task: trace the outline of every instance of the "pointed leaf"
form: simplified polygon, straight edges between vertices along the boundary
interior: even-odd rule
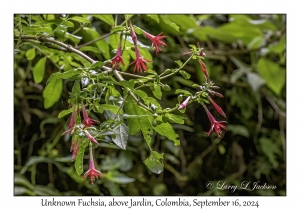
[[[27,60],[33,60],[35,57],[35,48],[33,48],[29,49],[26,53],[26,56]]]
[[[153,94],[156,98],[161,100],[162,94],[161,87],[156,83],[154,83],[154,90],[152,92]]]
[[[128,130],[127,126],[123,123],[117,126],[113,129],[114,133],[116,134],[115,137],[112,138],[113,142],[122,149],[126,150],[126,148],[128,137]]]
[[[163,163],[159,160],[163,158],[163,155],[156,152],[155,151],[151,151],[151,153],[149,157],[144,161],[144,163],[153,173],[160,174],[163,170],[164,165],[163,164]]]
[[[114,20],[112,15],[110,14],[102,14],[100,15],[92,15],[95,17],[99,19],[112,26],[114,25]]]
[[[286,70],[283,68],[278,65],[280,64],[271,61],[266,58],[262,58],[258,61],[257,68],[259,73],[263,79],[265,79],[267,85],[272,91],[278,95],[280,95],[281,91],[285,84]]]
[[[77,16],[75,16],[68,19],[73,20],[74,20],[78,22],[85,23],[90,23],[90,21],[86,18],[81,17]]]
[[[33,69],[33,78],[35,83],[39,83],[42,82],[43,78],[44,78],[45,70],[46,61],[46,57],[43,58],[38,61]]]
[[[159,23],[159,19],[158,15],[154,14],[147,14],[146,16],[154,20],[155,21],[157,22],[155,23]]]
[[[75,164],[75,168],[78,175],[79,175],[80,177],[83,172],[83,158],[85,150],[89,143],[89,142],[85,137],[80,143],[77,155],[76,154]]]
[[[84,46],[79,49],[82,51],[88,51],[96,53],[104,53],[104,51],[103,51],[98,48],[91,46]]]
[[[135,181],[135,179],[129,177],[124,174],[117,171],[110,171],[105,174],[105,178],[106,178],[111,181],[119,184],[127,184]]]
[[[154,130],[161,135],[167,137],[168,139],[173,141],[175,146],[179,146],[180,145],[180,141],[177,138],[179,137],[178,134],[176,134],[172,126],[170,125],[172,124],[166,123],[162,123],[160,124],[155,127],[153,127]]]
[[[76,76],[82,73],[82,70],[80,69],[73,69],[62,73],[61,72],[57,72],[53,74],[49,77],[48,82],[50,82],[57,79],[68,79],[74,76]]]
[[[186,119],[185,117],[178,115],[167,113],[166,116],[167,117],[169,122],[172,123],[184,124],[184,119]]]
[[[66,110],[62,110],[58,115],[58,117],[59,119],[71,113],[72,113],[73,109],[72,106],[70,109]]]
[[[48,83],[45,88],[43,92],[44,103],[44,107],[45,109],[49,108],[55,104],[59,99],[61,95],[63,87],[63,84],[62,79],[58,79]]]
[[[174,94],[180,94],[181,93],[185,95],[183,96],[191,96],[192,94],[188,91],[180,89],[177,89]]]

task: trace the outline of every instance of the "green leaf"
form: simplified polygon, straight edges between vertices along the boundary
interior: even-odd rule
[[[140,34],[144,34],[143,30],[140,28],[136,26],[133,26],[133,28],[135,32],[135,33]]]
[[[69,33],[67,31],[64,35],[65,37],[69,39],[76,44],[78,44],[81,40],[83,38]]]
[[[54,105],[59,99],[61,95],[63,87],[63,84],[62,79],[57,79],[52,81],[47,84],[43,92],[44,104],[44,108],[47,109]]]
[[[113,171],[109,171],[105,174],[105,178],[106,178],[111,181],[119,184],[127,184],[135,181],[135,179],[129,177],[124,174],[114,170]]]
[[[129,134],[133,135],[137,135],[140,131],[144,131],[143,134],[147,134],[149,129],[151,133],[152,131],[152,127],[150,123],[148,118],[147,118],[141,117],[143,118],[131,118],[127,119],[128,126],[129,130]],[[141,108],[134,100],[131,96],[129,96],[126,101],[124,105],[125,111],[126,114],[131,115],[150,115],[150,113]]]
[[[58,117],[59,119],[71,113],[72,113],[73,109],[74,108],[71,108],[67,110],[62,110],[58,115]]]
[[[177,32],[179,32],[179,28],[180,29],[178,25],[177,25],[168,18],[167,15],[161,15],[159,16],[162,21],[168,26],[166,27],[169,27],[176,31]]]
[[[245,126],[239,125],[233,125],[231,124],[227,126],[228,131],[231,131],[232,133],[241,135],[245,137],[249,138],[250,134],[248,130]]]
[[[180,89],[177,89],[174,94],[180,94],[181,93],[185,96],[191,96],[192,94],[188,91]]]
[[[146,98],[142,98],[147,105],[149,105],[153,104],[157,107],[157,111],[161,110],[162,108],[158,101],[154,98],[152,97],[144,97]]]
[[[79,147],[78,152],[76,156],[75,163],[75,168],[78,175],[79,175],[80,177],[83,172],[83,158],[85,150],[89,143],[89,141],[85,138],[82,140],[81,141]]]
[[[148,117],[151,115],[133,115],[123,114],[121,117],[124,119],[135,118],[144,117]]]
[[[271,139],[268,138],[263,136],[264,137],[259,138],[258,142],[260,143],[262,151],[267,157],[270,162],[274,168],[276,168],[278,167],[278,163],[276,159],[276,154],[279,155],[281,155],[281,151],[279,150],[279,146],[275,144],[274,143]]]
[[[268,48],[270,52],[273,52],[281,55],[281,53],[285,50],[286,46],[286,36],[282,36],[279,42],[276,43]]]
[[[185,79],[190,79],[191,75],[185,71],[184,70],[180,70],[179,72],[183,77]]]
[[[84,27],[82,31],[82,35],[83,39],[84,42],[88,42],[92,40],[94,40],[100,37],[99,33],[95,30],[91,28],[85,27]],[[111,58],[110,53],[109,46],[106,41],[107,40],[101,39],[101,40],[97,41],[91,45],[96,46],[97,46],[97,48],[101,50],[104,53],[102,53],[106,60]]]
[[[61,72],[57,72],[53,74],[49,77],[48,82],[49,82],[59,79],[68,79],[74,76],[76,76],[82,73],[82,70],[80,69],[73,69],[62,73]]]
[[[90,66],[89,69],[98,69],[104,66],[105,64],[105,62],[97,61],[97,62]]]
[[[169,122],[172,123],[184,124],[184,121],[186,118],[182,116],[168,113],[167,112],[166,117],[167,117]]]
[[[127,126],[123,123],[119,125],[114,128],[113,127],[113,132],[116,134],[115,137],[112,138],[112,141],[118,146],[122,149],[126,150],[126,148],[128,137],[128,130]]]
[[[126,87],[130,89],[131,90],[135,89],[134,88],[134,81],[129,81],[123,80],[120,82],[118,83],[124,87]]]
[[[35,57],[35,48],[33,48],[29,49],[26,53],[26,56],[27,60],[33,60]]]
[[[112,33],[120,31],[124,31],[125,29],[125,27],[123,26],[119,25],[115,27],[114,26],[111,30],[111,34]]]
[[[156,83],[154,83],[154,90],[152,91],[153,95],[158,99],[161,100],[162,94],[161,88],[160,85],[159,85]]]
[[[151,151],[151,153],[149,157],[144,161],[144,163],[153,173],[160,174],[163,170],[164,165],[163,164],[163,163],[159,160],[163,158],[163,154],[160,154],[154,151]]]
[[[108,104],[100,104],[101,109],[108,110],[114,113],[115,114],[116,114],[119,108],[119,107],[114,105]],[[122,108],[119,112],[119,114],[122,114],[123,113]]]
[[[69,18],[69,20],[74,20],[81,23],[89,23],[91,22],[87,19],[82,17],[76,16]]]
[[[250,51],[252,49],[256,49],[258,48],[262,45],[264,41],[263,37],[259,36],[254,38],[253,38],[251,42],[247,45],[247,47]]]
[[[179,66],[180,67],[184,64],[179,60],[174,62],[177,63]]]
[[[146,16],[154,20],[155,21],[157,21],[155,22],[159,24],[159,19],[158,15],[154,14],[147,14]]]
[[[45,33],[52,34],[52,28],[48,26],[43,27],[39,26],[33,26],[29,27],[25,27],[23,28],[24,30],[24,34],[31,34],[35,35],[39,33]]]
[[[35,83],[39,83],[42,82],[43,78],[44,78],[45,70],[46,61],[46,57],[45,57],[43,58],[42,58],[38,61],[33,69],[33,78]]]
[[[79,49],[82,51],[88,51],[96,53],[103,53],[103,51],[95,47],[91,46],[84,46]]]
[[[177,138],[179,137],[178,134],[176,134],[172,126],[170,125],[172,124],[166,123],[162,123],[160,124],[155,127],[153,127],[154,130],[161,135],[167,137],[168,139],[173,141],[175,146],[179,146],[180,145],[180,141]]]
[[[191,15],[181,15],[183,14],[177,15],[169,14],[168,17],[170,20],[179,26],[181,30],[187,30],[191,28],[195,28],[198,27],[196,23],[190,16]]]
[[[114,25],[114,20],[112,15],[110,14],[103,14],[99,15],[92,15],[95,17],[103,21],[109,25],[112,26]]]
[[[285,82],[286,70],[283,68],[278,65],[280,64],[271,61],[266,58],[260,58],[257,65],[257,69],[262,78],[266,81],[267,86],[275,93],[278,95],[280,95],[281,91],[285,84]]]
[[[109,43],[113,49],[117,49],[119,45],[120,39],[120,35],[118,34],[112,34],[109,38]]]

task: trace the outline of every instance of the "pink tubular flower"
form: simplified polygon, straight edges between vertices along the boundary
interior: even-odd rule
[[[87,176],[90,176],[91,183],[94,184],[95,178],[97,178],[103,176],[103,175],[100,171],[96,170],[94,163],[93,156],[92,158],[92,154],[90,151],[89,167],[88,171],[82,176],[86,179]]]
[[[62,136],[68,134],[66,133],[71,133],[71,135],[72,135],[74,131],[73,129],[76,123],[76,106],[73,106],[73,109],[70,121],[68,127],[68,129],[61,134]]]
[[[154,36],[144,31],[145,36],[152,41],[152,46],[154,46],[156,50],[156,54],[158,54],[158,53],[161,49],[160,50],[159,45],[165,47],[163,46],[167,46],[167,44],[160,40],[167,37],[168,36],[159,36],[163,33],[161,33],[156,36]]]
[[[120,63],[124,66],[126,65],[124,64],[122,56],[121,57],[122,52],[121,47],[121,42],[120,44],[117,51],[116,55],[112,60],[112,61],[111,65],[115,67],[116,70],[119,66],[120,64]]]
[[[99,147],[99,144],[90,133],[86,130],[84,130],[84,131],[86,135],[92,143],[94,143],[98,145]]]
[[[179,105],[178,110],[184,109],[187,105],[190,99],[190,96],[188,96],[186,100]]]
[[[135,33],[131,23],[130,22],[130,26],[131,36],[135,46],[136,44],[137,46],[137,37]]]
[[[72,154],[72,163],[74,161],[77,155],[80,143],[79,141],[75,148]]]
[[[148,72],[148,70],[146,66],[143,62],[149,63],[147,62],[152,62],[151,60],[147,60],[142,57],[140,53],[137,46],[135,46],[136,58],[136,60],[131,63],[130,64],[130,65],[134,63],[136,63],[134,69],[134,73],[136,70],[136,69],[140,72],[142,72],[143,69],[145,71]]]
[[[199,62],[202,70],[203,72],[206,77],[207,79],[208,77],[208,73],[206,67],[206,65],[200,60],[202,59],[198,59]]]
[[[226,122],[224,121],[216,121],[212,114],[209,112],[206,106],[203,106],[206,112],[211,124],[211,126],[210,130],[205,134],[210,135],[213,130],[214,129],[218,136],[219,138],[220,136],[221,132],[222,134],[221,128],[228,130],[227,129],[224,125],[220,124]]]
[[[226,116],[222,109],[221,110],[221,106],[220,108],[208,95],[208,98],[211,103],[214,107],[222,116],[226,117]]]
[[[94,123],[99,122],[93,119],[89,118],[87,112],[83,103],[82,104],[82,111],[84,119],[83,124],[87,127],[91,127]]]

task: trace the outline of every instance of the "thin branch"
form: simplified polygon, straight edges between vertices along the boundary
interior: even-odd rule
[[[116,32],[111,32],[109,33],[104,35],[99,37],[100,38],[95,39],[83,44],[76,47],[76,49],[80,49],[81,47],[89,45],[103,39],[105,39],[105,38],[110,36]]]
[[[91,58],[85,54],[71,46],[71,45],[66,44],[51,38],[43,37],[30,36],[24,35],[25,36],[21,36],[22,41],[23,39],[28,40],[28,39],[37,40],[45,42],[48,42],[56,44],[64,48],[68,51],[73,52],[79,55],[87,60],[91,63],[94,64],[96,61]]]
[[[285,118],[286,118],[286,113],[280,109],[277,105],[273,100],[272,98],[266,95],[265,97],[267,100],[278,114]]]

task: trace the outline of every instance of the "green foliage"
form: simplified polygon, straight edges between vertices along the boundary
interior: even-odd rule
[[[15,195],[40,195],[47,196],[60,195],[223,195],[285,195],[286,178],[285,167],[286,52],[285,15],[175,15],[171,14],[119,15],[103,14],[73,15],[35,15],[27,14],[14,16],[14,76],[15,142],[14,147],[15,163]],[[277,185],[275,190],[237,191],[233,193],[216,189],[208,190],[204,184],[211,180],[216,183],[225,179],[227,184],[238,185],[245,180]],[[101,146],[92,146],[95,167],[106,175],[94,182],[101,187],[93,187],[89,181],[80,177],[89,166],[88,146],[91,141],[84,135],[86,129]],[[128,65],[137,58],[129,27],[130,20],[138,39],[137,47],[144,58],[153,61],[146,64],[149,72],[133,73],[134,64]],[[210,128],[211,124],[203,107],[204,103],[217,121],[226,120],[226,129],[218,139],[214,131],[209,137],[205,134]],[[167,45],[157,54],[143,31],[156,35],[161,33],[166,36],[163,40]],[[111,64],[121,40],[123,64],[114,70]],[[80,145],[75,161],[71,163],[71,154],[68,149],[75,138]],[[207,98],[208,93],[227,115],[226,119],[221,117]],[[91,127],[83,125],[83,104],[89,117],[97,121]],[[72,119],[73,105],[76,109],[75,127],[61,137],[62,132],[67,131]],[[197,59],[204,61],[210,80],[203,79],[203,71]],[[178,106],[191,95],[189,106],[178,111]],[[223,98],[213,93],[209,90],[223,94]]]

